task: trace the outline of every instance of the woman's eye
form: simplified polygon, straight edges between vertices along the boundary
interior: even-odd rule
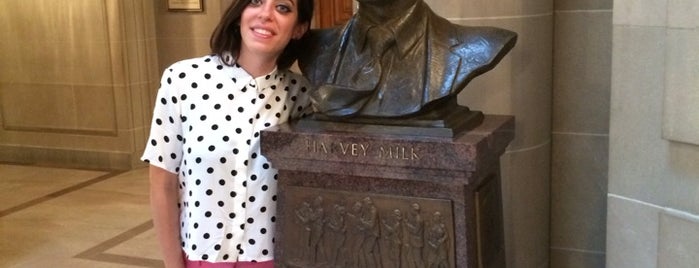
[[[292,11],[291,7],[288,6],[283,4],[279,4],[281,5],[277,5],[276,10],[282,13],[288,13]]]
[[[250,3],[250,5],[258,6],[262,4],[262,0],[251,0]]]

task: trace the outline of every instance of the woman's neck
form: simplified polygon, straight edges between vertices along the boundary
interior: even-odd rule
[[[236,61],[237,64],[252,76],[256,78],[267,74],[273,71],[277,67],[276,62],[276,58],[272,59],[261,59],[260,56],[247,57],[241,54]]]

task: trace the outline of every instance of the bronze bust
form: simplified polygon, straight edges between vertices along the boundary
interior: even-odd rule
[[[361,118],[383,122],[399,119],[426,119],[442,118],[457,110],[456,95],[475,77],[492,69],[515,44],[517,36],[514,32],[494,27],[470,27],[453,24],[436,14],[421,0],[357,0],[359,4],[358,11],[344,27],[314,30],[309,35],[309,48],[299,57],[299,66],[304,74],[316,88],[311,97],[315,109],[321,116],[342,120]]]

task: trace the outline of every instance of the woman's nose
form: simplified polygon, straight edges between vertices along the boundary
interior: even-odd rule
[[[260,9],[258,14],[258,18],[267,20],[271,18],[271,15],[273,11],[274,7],[273,3],[270,3],[273,1],[266,1],[266,2]]]

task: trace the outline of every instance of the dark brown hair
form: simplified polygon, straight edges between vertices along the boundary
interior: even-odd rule
[[[210,41],[210,46],[212,53],[222,57],[224,53],[229,52],[236,56],[239,51],[242,40],[240,32],[240,20],[244,9],[250,4],[251,0],[236,0],[225,12],[219,23],[212,34]],[[280,69],[287,69],[293,64],[309,31],[306,32],[303,37],[297,39],[292,39],[281,54],[277,60],[277,67]],[[313,0],[298,0],[297,4],[298,8],[298,13],[297,24],[307,23],[310,29],[310,26],[314,7]]]

